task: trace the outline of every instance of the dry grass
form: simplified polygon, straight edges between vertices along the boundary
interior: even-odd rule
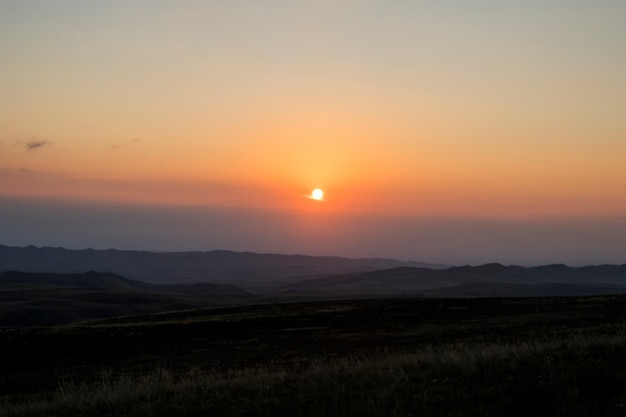
[[[71,380],[61,380],[54,395],[11,405],[6,401],[1,415],[6,417],[71,416],[136,416],[141,417],[180,416],[317,416],[569,416],[626,416],[626,335],[596,336],[577,335],[565,340],[550,340],[520,344],[483,344],[428,348],[412,354],[382,354],[365,357],[354,356],[337,360],[318,360],[304,368],[275,368],[269,366],[232,372],[210,372],[199,370],[178,371],[159,368],[140,377],[132,377],[104,372],[96,383],[75,385]]]

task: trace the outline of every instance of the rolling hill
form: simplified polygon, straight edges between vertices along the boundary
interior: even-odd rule
[[[428,267],[424,264],[387,259],[352,259],[337,257],[243,253],[226,251],[159,253],[136,251],[102,250],[71,250],[60,248],[12,247],[0,246],[0,325],[30,325],[70,323],[88,319],[240,304],[258,304],[288,301],[351,298],[414,297],[503,297],[626,294],[626,265],[603,265],[575,267],[560,264],[532,267],[510,266],[494,263],[478,266]]]
[[[330,256],[319,256],[264,254],[218,250],[206,252],[170,252],[160,253],[143,251],[107,250],[72,250],[63,248],[37,247],[33,246],[21,247],[12,247],[0,245],[0,271],[18,271],[36,273],[83,273],[87,271],[112,272],[129,279],[162,284],[217,283],[233,284],[254,292],[263,292],[266,288],[285,284],[301,278],[331,274],[380,270],[403,266],[436,268],[441,266],[415,262],[408,262],[390,259],[354,259]]]
[[[518,292],[525,295],[578,295],[598,293],[626,293],[626,265],[606,265],[579,267],[571,267],[559,264],[534,267],[509,266],[493,263],[480,266],[465,266],[440,269],[401,267],[384,270],[324,276],[300,281],[276,289],[281,291],[330,293],[340,291],[345,293],[364,291],[381,294],[405,292],[427,295],[470,295],[477,296],[514,295]]]
[[[0,274],[0,326],[58,325],[99,318],[163,312],[167,311],[220,306],[245,303],[250,298],[250,294],[232,285],[205,284],[179,285],[155,285],[127,279],[112,273],[103,273],[91,271],[80,274],[29,273],[10,271]]]

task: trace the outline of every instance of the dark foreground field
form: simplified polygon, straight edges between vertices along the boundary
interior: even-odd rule
[[[479,416],[626,416],[626,296],[600,296],[594,297],[438,299],[416,298],[295,303],[199,310],[101,321],[69,326],[0,329],[1,362],[0,369],[0,416]]]

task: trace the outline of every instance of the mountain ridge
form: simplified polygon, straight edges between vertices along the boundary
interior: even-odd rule
[[[389,291],[430,290],[438,288],[456,287],[465,285],[486,284],[533,285],[538,286],[552,284],[578,285],[580,289],[592,286],[626,286],[626,264],[618,265],[606,265],[575,267],[559,264],[532,267],[510,266],[494,263],[477,266],[462,266],[439,269],[404,267],[358,273],[338,274],[308,279],[282,286],[280,291],[344,291],[371,290]]]
[[[581,291],[598,285],[619,292],[626,283],[626,265],[593,265],[574,267],[562,264],[552,264],[528,267],[493,262],[477,266],[464,265],[447,267],[423,263],[382,258],[346,258],[335,256],[264,254],[223,250],[183,252],[163,252],[107,250],[24,247],[11,247],[0,245],[0,271],[9,270],[36,273],[82,273],[86,271],[111,272],[130,280],[141,281],[148,285],[159,285],[164,292],[169,284],[169,291],[190,292],[188,284],[203,284],[207,286],[203,291],[213,292],[211,285],[231,285],[252,294],[265,295],[292,293],[344,294],[380,294],[412,292],[454,287],[452,293],[458,294],[461,289],[477,284],[491,284],[481,287],[471,287],[471,294],[481,294],[476,288],[493,288],[495,284],[534,285],[537,292],[548,284],[561,284],[570,286],[565,292],[570,293],[577,288]],[[554,293],[557,287],[552,286],[549,293]],[[201,291],[197,285],[194,290]]]
[[[237,252],[224,250],[181,252],[162,252],[84,249],[78,250],[60,248],[28,246],[24,247],[13,247],[0,245],[0,271],[12,270],[25,272],[72,273],[81,273],[91,270],[101,272],[109,271],[130,279],[159,284],[226,283],[237,285],[245,289],[253,289],[257,290],[269,285],[285,284],[295,277],[310,277],[335,273],[358,272],[391,268],[397,266],[427,266],[435,268],[444,266],[441,265],[381,258],[348,258],[333,256],[290,255],[278,254],[260,254],[252,252]]]
[[[206,283],[185,285],[168,284],[164,285],[152,284],[131,280],[109,272],[61,273],[35,273],[8,271],[0,273],[0,326],[21,326],[65,324],[92,319],[141,314],[160,313],[166,311],[180,310],[248,303],[252,295],[235,286]]]

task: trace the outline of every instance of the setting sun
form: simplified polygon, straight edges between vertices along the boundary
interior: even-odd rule
[[[311,194],[311,198],[315,200],[323,200],[324,193],[323,192],[321,189],[314,189]]]
[[[347,0],[278,2],[208,1],[0,1],[0,56],[11,56],[0,63],[0,245],[181,251],[233,250],[265,253],[400,258],[448,265],[498,262],[513,264],[566,263],[626,263],[626,168],[626,126],[624,122],[626,1],[483,1],[459,11],[448,2]]]

